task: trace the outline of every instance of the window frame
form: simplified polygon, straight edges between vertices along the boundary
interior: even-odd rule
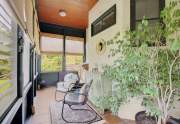
[[[63,46],[63,51],[61,52],[54,52],[42,51],[41,46],[41,39],[40,42],[40,49],[42,54],[54,54],[56,55],[61,54],[62,56],[62,70],[59,71],[66,71],[66,64],[67,66],[66,59],[66,55],[72,55],[66,52],[66,41],[68,37],[72,37],[73,39],[73,37],[82,39],[84,40],[79,42],[83,42],[83,54],[73,54],[76,55],[82,55],[83,57],[83,62],[86,61],[86,40],[85,36],[83,37],[74,36],[62,34],[55,34],[42,32],[41,34],[40,32],[40,36],[44,36],[54,38],[59,38],[63,40],[63,44],[62,48]],[[42,71],[42,67],[41,66],[41,71],[42,73],[46,73],[46,71]],[[41,58],[41,65],[42,63],[42,56]],[[53,71],[51,72],[55,72],[57,71]],[[48,70],[47,72],[49,72]]]
[[[16,41],[16,52],[15,50],[16,54],[16,58],[15,56],[16,62],[16,74],[17,72],[16,82],[15,82],[17,85],[17,92],[16,90],[17,95],[11,102],[9,106],[8,106],[4,112],[0,117],[0,123],[4,121],[3,120],[15,104],[22,95],[22,90],[21,88],[22,82],[18,82],[21,80],[19,76],[19,68],[18,68],[20,65],[19,60],[21,60],[19,50],[19,45],[20,45],[19,43],[21,39],[24,36],[20,36],[23,35],[18,24],[17,24],[9,14],[7,10],[0,4],[0,8],[3,10],[7,17],[11,19],[12,20],[7,20],[4,16],[0,14],[0,15],[4,20],[7,24],[11,24],[8,22],[10,21],[12,22],[11,26],[13,24],[15,27],[14,26],[15,30],[14,35],[16,35],[15,39],[16,37],[15,43]]]
[[[49,53],[45,52],[47,53],[42,53],[41,56],[41,66],[40,64],[41,68],[40,66],[41,70],[41,73],[46,73],[55,72],[64,71],[63,70],[63,54],[57,53]],[[61,56],[62,58],[62,65],[58,66],[60,67],[59,70],[59,71],[58,70],[54,70],[48,71],[50,70],[46,71],[43,71],[42,64],[42,56],[44,55],[48,55],[57,56]]]
[[[91,36],[94,36],[103,31],[116,24],[116,15],[117,17],[116,8],[116,4],[115,4],[105,12],[99,17],[91,24]],[[111,12],[114,12],[113,18],[112,22],[113,20],[113,23],[109,25],[105,26],[102,26],[100,30],[96,32],[94,30],[95,27],[96,29],[95,25],[101,22],[103,24],[104,17],[105,19],[109,14],[113,13]]]

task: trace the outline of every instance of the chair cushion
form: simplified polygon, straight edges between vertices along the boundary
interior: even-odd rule
[[[75,82],[70,81],[68,82],[58,82],[57,85],[57,91],[64,92],[66,92],[74,87],[74,85],[70,85]]]
[[[93,81],[89,82],[83,85],[81,89],[79,90],[80,89],[73,91],[75,92],[68,93],[66,94],[64,102],[70,105],[76,105],[85,104],[87,101],[88,94],[90,89],[90,87],[92,83],[92,82]]]
[[[75,84],[74,85],[74,81],[67,81],[65,82],[58,82],[57,85],[57,90],[59,91],[63,90],[61,91],[66,92],[69,90],[67,89],[72,89],[73,88]]]
[[[77,93],[68,93],[65,98],[64,101],[66,104],[73,105],[80,105],[84,104],[84,100],[82,99],[81,101],[79,98],[80,96],[85,98],[86,97]]]
[[[81,87],[80,92],[80,94],[84,94],[87,95],[88,91],[88,86],[90,85],[85,84]]]
[[[89,84],[87,83],[86,85],[85,83],[82,87],[79,92],[81,94],[85,94],[80,96],[79,97],[79,101],[83,101],[84,100],[85,102],[85,98],[88,96],[89,88]],[[85,96],[84,97],[84,95],[85,95]]]
[[[78,75],[73,73],[68,73],[70,74],[66,74],[64,78],[65,83],[66,82],[70,81],[74,81],[75,84],[78,80],[79,80]]]
[[[62,82],[58,83],[57,82],[57,86],[56,90],[60,92],[67,92],[68,90],[68,89],[64,87],[64,83],[60,83]]]
[[[83,94],[88,95],[90,88],[90,87],[92,83],[92,81],[85,83],[80,90],[80,93]]]
[[[73,81],[65,81],[63,84],[64,88],[68,89],[72,89],[73,86],[74,88],[75,82]]]
[[[79,76],[77,71],[66,71],[68,70],[59,72],[59,76],[57,77],[59,77],[59,81],[64,81],[65,74],[66,75],[70,73],[73,73],[77,75],[78,75],[78,82],[79,80]]]

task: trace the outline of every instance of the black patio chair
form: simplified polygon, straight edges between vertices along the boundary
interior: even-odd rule
[[[55,93],[55,99],[58,103],[59,102],[63,100],[58,100],[57,98],[57,94],[58,92],[65,93],[72,90],[76,88],[78,88],[78,84],[77,86],[79,78],[77,74],[73,73],[69,73],[64,76],[64,81],[59,81],[57,84],[57,85]]]
[[[61,115],[63,120],[68,123],[90,123],[94,121],[97,117],[96,111],[95,113],[94,110],[90,108],[91,109],[76,109],[71,107],[73,106],[80,105],[84,106],[83,105],[87,104],[89,91],[92,83],[94,81],[92,80],[89,82],[84,84],[79,91],[71,91],[66,93],[64,97],[64,100],[62,102],[62,111]],[[71,110],[78,111],[85,111],[90,112],[94,114],[96,115],[91,119],[86,121],[67,121],[69,120],[65,119],[64,114],[64,106],[65,104],[68,105]]]

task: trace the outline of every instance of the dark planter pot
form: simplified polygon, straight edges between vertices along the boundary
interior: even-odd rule
[[[155,117],[148,116],[145,112],[146,111],[140,111],[142,112],[138,112],[135,117],[136,124],[157,124],[155,118]]]
[[[142,112],[138,112],[135,117],[136,124],[157,124],[155,118],[155,117],[148,116],[145,112],[146,111],[140,111]],[[170,118],[167,123],[168,124],[180,124],[180,119],[175,119],[177,118],[170,117]]]
[[[168,124],[180,124],[180,119],[175,119],[177,118],[170,117],[170,118],[167,123]]]

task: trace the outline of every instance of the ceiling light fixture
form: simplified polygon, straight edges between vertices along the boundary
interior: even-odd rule
[[[61,17],[65,17],[67,14],[65,10],[61,10],[60,9],[59,14]]]

